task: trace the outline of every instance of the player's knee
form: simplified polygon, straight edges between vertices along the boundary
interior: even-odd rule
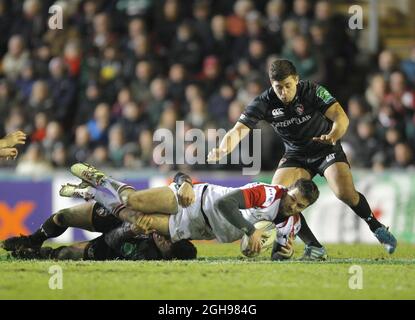
[[[70,210],[66,209],[60,209],[55,215],[54,221],[60,226],[62,227],[66,227],[68,223],[68,215],[70,215]]]
[[[336,197],[343,202],[348,205],[353,205],[354,201],[353,192],[349,191],[351,190],[343,189],[338,189],[340,190],[336,190],[335,193]]]

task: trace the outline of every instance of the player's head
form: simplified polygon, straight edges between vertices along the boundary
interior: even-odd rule
[[[173,243],[171,240],[162,235],[153,232],[153,238],[154,242],[158,249],[163,259],[168,260],[175,259],[182,260],[186,260],[195,259],[197,255],[197,250],[195,246],[191,242],[187,240],[182,240]]]
[[[269,68],[269,76],[272,87],[277,96],[284,104],[288,104],[294,99],[297,92],[297,86],[299,78],[296,68],[292,62],[288,60],[284,59],[277,59],[272,62]]]
[[[315,202],[319,196],[319,191],[315,183],[311,180],[303,179],[299,179],[293,184],[288,188],[288,192],[283,196],[281,205],[281,209],[284,215],[289,216],[294,215],[299,213]]]

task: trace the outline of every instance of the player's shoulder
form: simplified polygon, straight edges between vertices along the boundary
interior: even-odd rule
[[[241,189],[258,188],[270,189],[274,189],[277,192],[285,192],[286,190],[286,188],[284,186],[275,184],[269,184],[261,182],[251,182],[253,183],[249,183],[241,187]]]
[[[300,80],[298,86],[298,90],[304,95],[315,95],[316,92],[319,86],[318,84],[309,80]]]
[[[250,105],[264,104],[266,105],[271,103],[277,98],[275,93],[272,88],[273,87],[269,87],[269,88],[265,90],[253,99]]]
[[[299,82],[299,86],[298,88],[301,93],[301,95],[309,97],[317,97],[325,101],[333,100],[334,99],[332,95],[329,92],[323,85],[307,80],[300,80]]]

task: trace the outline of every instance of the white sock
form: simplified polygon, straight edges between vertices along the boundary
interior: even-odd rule
[[[129,189],[136,190],[131,186],[127,185],[127,184],[114,179],[110,177],[106,177],[103,182],[102,186],[106,188],[114,195],[120,199],[120,201],[122,200],[121,197],[121,192],[127,189]]]
[[[111,193],[101,190],[97,189],[95,193],[95,195],[94,200],[103,205],[110,213],[120,205],[120,199],[116,196]]]

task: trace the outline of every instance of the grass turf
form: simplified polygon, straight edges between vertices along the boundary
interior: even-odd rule
[[[152,262],[112,261],[103,262],[71,261],[19,261],[8,258],[5,251],[0,250],[0,299],[235,299],[399,299],[415,299],[415,245],[400,244],[395,254],[391,256],[385,253],[380,245],[326,245],[330,258],[325,262],[303,262],[297,261],[271,262],[265,254],[255,259],[245,259],[240,255],[238,244],[225,244],[197,243],[199,259],[195,261]],[[59,265],[63,271],[63,290],[51,290],[48,285],[51,276],[48,272],[51,265]],[[361,266],[363,273],[363,289],[351,290],[348,283],[353,275],[348,270],[354,265]],[[301,254],[302,246],[298,244],[296,258]]]

